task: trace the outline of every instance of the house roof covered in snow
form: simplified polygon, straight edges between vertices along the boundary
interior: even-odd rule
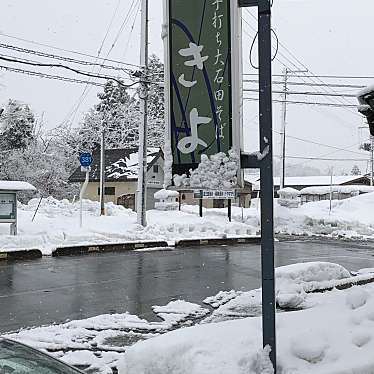
[[[303,176],[299,177],[285,177],[285,187],[303,188],[313,186],[329,186],[331,183],[331,176]],[[364,175],[346,175],[344,176],[333,176],[332,180],[332,184],[335,185],[364,184],[369,183],[369,178]],[[260,189],[260,177],[253,175],[250,176],[246,175],[245,180],[253,184],[253,190]],[[280,182],[280,177],[274,177],[274,186],[279,188]]]
[[[21,181],[4,181],[0,180],[0,191],[35,191],[36,189],[34,186],[27,182]]]
[[[110,149],[105,151],[105,179],[109,182],[123,182],[131,180],[136,181],[138,177],[138,153],[137,149],[130,148],[132,149]],[[93,152],[93,162],[91,166],[90,178],[90,182],[96,182],[100,180],[100,152]],[[155,163],[160,156],[162,157],[162,151],[158,148],[148,148],[147,157],[148,169]],[[85,173],[81,171],[81,167],[78,167],[69,178],[69,182],[73,183],[76,182],[83,182],[85,178]]]

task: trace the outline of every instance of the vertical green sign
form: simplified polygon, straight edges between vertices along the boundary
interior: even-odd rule
[[[173,158],[173,173],[181,174],[198,165],[202,154],[211,155],[221,152],[227,153],[233,142],[232,138],[231,45],[230,0],[169,0],[169,25],[170,107],[170,133]]]

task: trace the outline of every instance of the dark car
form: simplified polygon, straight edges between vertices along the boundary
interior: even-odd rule
[[[58,360],[47,354],[41,352],[24,344],[0,337],[0,374],[82,374],[83,372],[68,365]]]

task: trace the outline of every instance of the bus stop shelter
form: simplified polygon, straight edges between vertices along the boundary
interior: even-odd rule
[[[17,193],[27,191],[36,191],[36,188],[28,182],[18,181],[0,181],[0,223],[10,224],[10,235],[17,235]]]

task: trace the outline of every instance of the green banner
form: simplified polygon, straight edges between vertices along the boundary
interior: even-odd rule
[[[196,166],[200,162],[201,154],[211,155],[221,152],[227,153],[232,146],[232,133],[231,46],[230,0],[169,0],[169,33],[170,99],[171,144],[173,156],[173,173],[181,174]]]

